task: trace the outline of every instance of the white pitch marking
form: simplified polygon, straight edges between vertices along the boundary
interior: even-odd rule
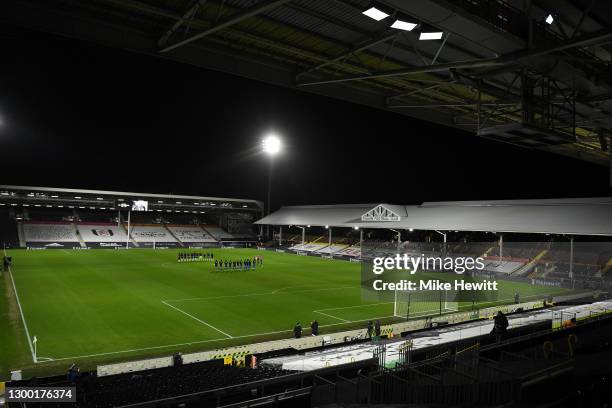
[[[271,292],[247,293],[245,294],[229,295],[210,297],[182,298],[184,299],[166,299],[162,301],[167,302],[176,302],[206,300],[212,300],[228,298],[246,297],[257,296],[274,295],[283,294],[306,293],[310,292],[323,291],[346,289],[359,289],[359,287],[349,286],[345,287],[322,288],[303,290],[299,291],[285,292],[279,292],[289,287],[281,288],[277,289]]]
[[[201,323],[215,330],[228,337],[229,338],[234,338],[234,337],[227,333],[204,321],[186,312],[181,309],[170,304],[164,301],[162,301],[162,303],[184,314]]]
[[[340,318],[317,310],[312,311],[315,313],[316,313],[329,317],[335,319],[348,323],[350,323],[350,321],[345,319]]]
[[[388,304],[392,304],[395,302],[379,302],[381,303],[376,303],[357,305],[353,306],[341,307],[333,308],[319,309],[316,311],[323,311],[340,310],[347,309],[364,307],[380,305]]]
[[[32,344],[31,336],[30,335],[21,304],[12,273],[11,267],[9,265],[8,269],[8,273],[11,279],[12,284],[18,306],[25,331],[28,342],[29,348],[30,348],[33,362],[36,363],[37,361]],[[7,256],[6,248],[4,248],[4,255]]]

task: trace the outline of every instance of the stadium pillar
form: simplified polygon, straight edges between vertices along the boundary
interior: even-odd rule
[[[331,247],[332,242],[332,227],[329,227],[328,238],[329,246]],[[330,251],[331,249],[330,247]]]
[[[399,230],[391,229],[389,229],[390,231],[398,233],[397,234],[397,243],[396,248],[398,254],[400,251],[401,233]]]
[[[296,226],[296,227],[301,229],[302,233],[301,244],[304,245],[305,241],[305,229],[307,228],[300,226]]]
[[[127,230],[126,245],[126,249],[129,249],[129,245],[130,229],[131,212],[132,211],[128,210]]]
[[[500,250],[499,251],[500,263],[503,257],[503,234],[500,234],[499,241]]]
[[[398,233],[397,236],[397,250],[398,254],[400,252],[401,236],[401,231],[398,230],[397,233]]]
[[[283,225],[279,226],[279,240],[278,238],[279,247],[282,246],[282,226]]]
[[[434,231],[443,236],[443,255],[446,256],[447,240],[447,234],[437,230],[434,230]]]
[[[570,237],[570,256],[569,273],[569,277],[571,281],[572,279],[572,287],[573,285],[573,268],[574,248],[574,241],[573,237]]]

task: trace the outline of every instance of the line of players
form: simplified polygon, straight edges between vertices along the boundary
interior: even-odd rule
[[[263,266],[263,257],[259,256],[254,256],[256,257],[234,260],[214,260],[214,268],[219,270],[230,269],[254,269]]]
[[[214,259],[214,255],[211,251],[211,253],[206,253],[194,252],[192,253],[178,253],[178,262],[188,262],[207,261],[211,261]]]

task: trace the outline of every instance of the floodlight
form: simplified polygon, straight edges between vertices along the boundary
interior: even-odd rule
[[[415,230],[412,228],[410,228],[409,231],[412,232]]]
[[[380,21],[386,18],[390,15],[376,6],[372,6],[366,10],[361,13],[377,21]]]
[[[328,229],[330,227],[327,225],[325,225],[325,229]]]
[[[359,227],[358,226],[354,226],[354,227],[355,230],[359,230]]]
[[[405,31],[412,31],[419,24],[411,22],[410,22],[408,17],[403,15],[398,15],[396,20],[395,21],[391,26],[391,28],[393,28]]]
[[[439,31],[433,31],[429,32],[421,32],[419,38],[419,40],[439,40],[442,38],[443,32]]]
[[[269,155],[273,155],[278,154],[281,148],[281,142],[279,138],[275,135],[274,134],[270,134],[263,139],[263,151]]]
[[[546,23],[550,25],[551,24],[554,22],[554,18],[553,18],[552,14],[548,14],[548,15],[545,20]]]

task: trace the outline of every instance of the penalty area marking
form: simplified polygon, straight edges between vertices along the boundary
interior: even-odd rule
[[[332,308],[321,309],[313,310],[313,313],[321,314],[322,315],[348,323],[352,323],[362,321],[366,321],[364,320],[352,321],[338,317],[332,314],[324,313],[328,311],[341,310],[357,308],[389,304],[393,304],[395,302],[383,302],[379,303],[376,303],[360,305]],[[393,316],[386,316],[380,317],[378,319],[382,318],[395,317]],[[373,319],[377,319],[375,316]]]
[[[228,338],[234,338],[234,337],[227,333],[208,323],[186,312],[181,309],[166,302],[162,300],[161,302],[167,306],[168,306],[179,312],[184,314],[193,319],[207,326],[224,335]]]
[[[176,303],[174,302],[196,301],[215,300],[219,299],[234,298],[245,297],[258,296],[281,295],[300,293],[316,292],[321,291],[339,290],[344,289],[360,289],[359,287],[349,286],[341,287],[323,288],[309,289],[296,291],[284,292],[282,291],[294,287],[301,287],[306,285],[301,285],[299,286],[293,286],[280,288],[270,292],[256,292],[250,293],[209,297],[181,298],[183,299],[165,299],[161,301],[165,302],[169,302]]]

